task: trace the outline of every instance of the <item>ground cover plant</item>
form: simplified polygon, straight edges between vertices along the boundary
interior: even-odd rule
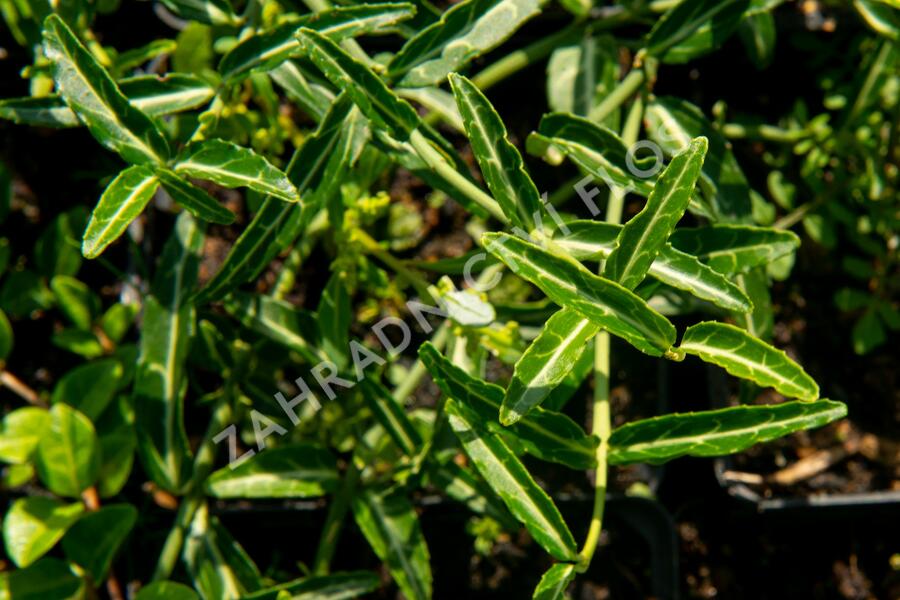
[[[478,555],[511,538],[536,555],[542,572],[513,573],[539,599],[561,598],[593,572],[615,469],[731,454],[847,417],[846,403],[826,397],[798,360],[779,348],[772,289],[791,283],[801,239],[824,252],[845,249],[837,263],[847,278],[823,302],[855,323],[843,345],[856,354],[878,352],[897,328],[896,138],[898,9],[894,1],[858,0],[851,6],[755,0],[639,1],[592,5],[589,1],[465,0],[456,4],[185,0],[138,3],[154,29],[114,44],[103,35],[133,6],[113,1],[31,2],[0,0],[9,43],[18,43],[19,95],[0,100],[0,116],[17,136],[62,140],[78,168],[40,156],[42,178],[80,169],[78,197],[68,205],[22,190],[12,169],[0,171],[4,237],[0,246],[0,353],[4,412],[0,440],[4,492],[2,598],[263,598],[440,597],[436,539],[419,522],[424,503],[461,507]],[[837,18],[855,31],[847,62],[822,68],[818,103],[802,98],[776,118],[659,91],[657,83],[734,47],[758,70],[770,67],[781,22],[802,18],[807,29],[834,30]],[[636,381],[701,364],[732,377],[735,403],[694,409],[617,416],[611,407],[617,361],[638,361],[628,375]],[[251,551],[226,527],[226,512],[243,510],[264,525],[313,508],[314,534],[298,536],[285,525],[291,556]],[[492,101],[493,91],[535,65],[546,79],[517,84],[509,115]],[[589,499],[586,519],[563,504],[574,491]],[[349,539],[368,542],[364,560],[342,558],[361,554]],[[750,149],[746,175],[737,148]],[[692,393],[705,399],[707,386],[699,380]]]

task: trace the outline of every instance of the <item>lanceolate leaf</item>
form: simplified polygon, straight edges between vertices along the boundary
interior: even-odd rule
[[[203,246],[203,233],[189,213],[181,213],[163,252],[152,288],[152,295],[145,300],[140,351],[134,385],[135,424],[139,442],[138,447],[145,469],[156,484],[169,491],[177,491],[190,478],[191,456],[183,421],[183,398],[185,390],[184,366],[195,325],[195,311],[185,300],[196,280],[200,254]]]
[[[500,421],[505,425],[510,425],[516,422],[531,409],[541,403],[555,387],[561,383],[569,371],[574,367],[589,341],[599,331],[598,327],[573,310],[563,308],[551,317],[541,331],[516,364],[514,373],[506,392],[500,412]]]
[[[419,355],[437,384],[445,395],[458,401],[478,416],[483,426],[489,430],[512,439],[527,452],[543,460],[552,461],[577,469],[589,469],[595,466],[596,438],[587,436],[581,427],[565,415],[536,407],[510,427],[502,427],[498,421],[500,409],[504,396],[504,390],[500,387],[472,377],[454,365],[437,351],[429,342],[420,347]]]
[[[720,14],[725,13],[735,4],[742,5],[746,8],[748,0],[697,0],[690,2],[681,2],[659,19],[647,38],[645,49],[650,55],[660,57],[665,61],[667,51],[687,40],[705,25],[709,26]]]
[[[722,0],[713,16],[705,20],[686,38],[668,48],[661,56],[661,60],[666,63],[684,63],[717,49],[734,33],[745,16],[745,12],[750,4],[750,0]]]
[[[378,588],[380,584],[380,580],[377,574],[371,571],[355,571],[349,572],[334,573],[329,575],[309,577],[271,587],[243,597],[242,600],[277,600],[282,597],[287,597],[300,600],[349,600],[362,597]]]
[[[263,295],[237,292],[228,296],[224,301],[224,309],[238,319],[247,327],[270,338],[296,351],[310,363],[315,364],[327,357],[315,348],[317,336],[317,323],[313,314],[305,312],[288,303]]]
[[[697,297],[711,302],[727,310],[746,312],[752,308],[752,303],[743,290],[720,273],[691,255],[676,249],[667,244],[662,247],[647,272],[654,278],[673,287],[686,291]],[[582,220],[567,223],[568,233],[553,240],[556,244],[578,260],[594,260],[605,259],[612,251],[622,226],[596,221]]]
[[[298,443],[267,450],[244,461],[234,468],[227,466],[213,473],[207,480],[206,490],[211,496],[219,498],[301,498],[321,496],[336,489],[338,481],[337,465],[333,456],[325,447],[312,443]]]
[[[204,81],[194,76],[180,73],[174,73],[163,77],[152,75],[139,76],[123,79],[118,82],[121,91],[134,107],[152,116],[161,116],[198,107],[211,99],[215,91]],[[43,97],[16,98],[0,101],[0,118],[8,119],[17,123],[48,127],[75,127],[81,125],[81,121],[60,96],[52,95]]]
[[[241,21],[234,12],[229,0],[161,0],[164,5],[175,14],[184,18],[214,25],[236,25]]]
[[[386,563],[393,577],[404,596],[410,600],[429,600],[432,596],[432,578],[428,548],[421,531],[415,509],[402,492],[379,492],[368,489],[353,496],[352,507],[355,520],[378,557]]]
[[[386,86],[384,82],[367,67],[352,57],[339,46],[328,38],[310,29],[301,29],[297,35],[300,42],[309,58],[336,87],[345,91],[365,115],[379,127],[386,128],[395,139],[404,140],[419,126],[420,120],[414,109]]]
[[[557,563],[552,566],[542,577],[533,595],[533,600],[562,600],[566,597],[565,592],[567,588],[574,578],[576,573],[576,565],[571,563]]]
[[[175,201],[189,211],[195,216],[209,222],[228,225],[236,219],[234,213],[220,204],[205,191],[193,185],[168,169],[158,169],[156,173],[164,188]]]
[[[611,464],[626,464],[636,462],[662,463],[679,456],[687,455],[704,457],[725,455],[741,451],[755,444],[775,439],[796,431],[817,427],[846,416],[847,410],[845,404],[824,399],[813,402],[793,401],[771,406],[739,406],[695,413],[674,413],[626,424],[614,430],[610,438],[609,460]]]
[[[615,248],[607,259],[604,274],[629,289],[634,289],[645,277],[653,262],[687,208],[705,156],[708,144],[706,138],[696,138],[686,150],[675,156],[658,179],[643,209],[626,223],[618,235]]]
[[[534,538],[546,551],[559,560],[570,561],[575,559],[577,551],[574,539],[558,510],[550,498],[537,484],[519,460],[498,435],[490,432],[482,425],[482,419],[473,411],[450,397],[445,405],[451,427],[459,438],[467,454],[483,477],[501,498],[514,516],[522,522]]]
[[[355,108],[346,95],[342,95],[334,103],[315,133],[309,136],[293,157],[287,169],[288,176],[305,197],[300,206],[269,197],[265,200],[251,222],[238,239],[219,270],[197,297],[196,302],[200,304],[219,298],[238,285],[256,277],[259,273],[285,245],[292,241],[296,231],[300,229],[315,205],[308,196],[308,192],[316,190],[326,182],[339,180],[338,166],[343,157],[335,156],[345,121]]]
[[[18,567],[26,567],[48,552],[63,536],[68,529],[78,520],[84,511],[84,506],[80,503],[66,505],[55,499],[40,497],[30,497],[20,499],[13,503],[6,515],[3,524],[3,535],[7,554]]]
[[[791,231],[757,227],[734,225],[717,225],[712,227],[696,228],[678,228],[670,238],[671,244],[678,249],[695,256],[717,271],[728,274],[745,272],[755,267],[767,264],[797,249],[800,244],[799,238]]]
[[[99,446],[94,428],[89,419],[69,405],[60,403],[53,406],[50,411],[49,427],[42,435],[37,450],[35,465],[41,481],[56,495],[76,498],[96,481],[100,465]]]
[[[132,166],[121,172],[106,188],[92,214],[83,238],[82,253],[86,258],[95,258],[101,254],[106,247],[124,233],[130,223],[139,216],[156,191],[159,183],[157,176],[146,166]]]
[[[529,136],[528,149],[531,154],[536,149],[541,156],[549,144],[553,146],[594,177],[594,185],[605,184],[622,188],[646,197],[651,192],[655,175],[650,175],[653,166],[645,160],[634,158],[633,163],[637,170],[630,168],[627,159],[628,149],[622,140],[613,132],[586,119],[569,114],[559,113],[544,114],[537,132]],[[639,176],[646,172],[647,177]],[[588,186],[588,190],[595,186]]]
[[[166,139],[150,118],[130,104],[110,76],[79,41],[59,16],[51,15],[46,19],[44,27],[45,49],[46,56],[53,64],[55,81],[60,92],[68,105],[86,125],[96,139],[108,148],[117,152],[126,160],[133,163],[162,163],[169,158],[169,147]]]
[[[618,284],[590,273],[585,267],[573,260],[559,257],[535,245],[503,233],[488,233],[483,236],[484,247],[506,264],[514,273],[538,286],[548,297],[561,306],[573,309],[611,333],[624,339],[643,352],[655,356],[661,356],[669,350],[675,341],[675,328],[667,319],[652,309],[640,298]]]
[[[222,60],[218,69],[224,79],[232,81],[255,70],[271,70],[287,59],[301,54],[301,46],[295,35],[298,29],[305,27],[318,32],[337,42],[348,38],[371,33],[389,33],[391,26],[415,15],[415,6],[405,3],[383,3],[335,8],[294,19],[272,29],[246,39],[229,51]]]
[[[394,79],[400,78],[399,85],[403,87],[419,87],[441,83],[450,72],[459,70],[475,58],[489,51],[502,43],[529,19],[539,13],[542,0],[466,0],[445,11],[439,21],[421,31],[406,43],[388,65],[388,76]]]
[[[803,369],[783,352],[754,337],[746,331],[731,325],[717,322],[703,322],[688,328],[679,347],[681,351],[700,357],[703,361],[719,365],[731,374],[754,382],[763,387],[772,387],[785,396],[805,400],[815,400],[819,393],[818,385]]]
[[[484,514],[499,522],[506,529],[512,529],[518,526],[517,522],[509,513],[505,506],[481,477],[473,470],[465,468],[450,460],[442,464],[433,463],[429,465],[428,477],[429,482],[453,499],[466,505],[469,509],[478,514]]]
[[[286,175],[254,151],[223,140],[214,139],[187,146],[174,167],[177,173],[215,182],[227,187],[247,187],[263,194],[271,195],[289,202],[299,201],[297,190]]]
[[[569,45],[564,45],[556,48],[551,56],[547,66],[547,97],[551,110],[562,113],[570,113],[585,117],[618,84],[619,70],[616,41],[611,37],[595,35],[589,28],[581,37]],[[615,111],[603,124],[613,129],[618,129],[618,116]]]
[[[540,217],[542,210],[540,195],[535,185],[525,170],[522,158],[517,149],[508,141],[506,129],[501,119],[487,99],[471,81],[459,75],[450,74],[450,83],[472,147],[488,187],[506,215],[515,224],[529,232],[535,227],[535,219]]]
[[[419,451],[422,445],[422,440],[420,435],[401,406],[397,402],[383,385],[370,379],[366,379],[361,382],[362,394],[376,418],[382,425],[400,449],[408,456],[413,456]]]

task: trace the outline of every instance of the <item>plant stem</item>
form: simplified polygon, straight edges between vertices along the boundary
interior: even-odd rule
[[[509,225],[509,220],[502,211],[499,205],[495,200],[451,166],[441,153],[436,150],[420,131],[416,130],[410,135],[409,142],[426,164],[455,188],[475,203],[483,208],[505,225]]]
[[[40,407],[47,408],[47,403],[30,387],[13,374],[3,369],[0,373],[0,386],[5,386],[30,404]]]
[[[600,122],[631,97],[643,85],[646,80],[646,74],[643,68],[634,68],[629,73],[609,95],[604,98],[602,102],[592,109],[588,117],[591,121]]]
[[[406,376],[395,389],[392,395],[394,400],[400,404],[405,405],[408,398],[421,382],[427,372],[427,370],[421,360],[417,360],[409,371]],[[449,321],[445,320],[435,332],[431,340],[434,346],[440,351],[446,343],[450,328]]]
[[[353,231],[351,239],[360,243],[366,252],[376,257],[391,268],[398,275],[413,287],[422,300],[429,299],[436,303],[437,299],[432,294],[429,288],[430,284],[422,277],[417,273],[408,268],[403,262],[395,257],[386,250],[364,230],[358,228]]]
[[[736,123],[727,123],[722,128],[722,132],[727,138],[734,139],[742,139],[746,138],[757,139],[761,139],[767,141],[790,144],[798,142],[810,136],[810,132],[804,129],[791,129],[789,130],[774,126],[765,124],[757,125],[747,125]]]

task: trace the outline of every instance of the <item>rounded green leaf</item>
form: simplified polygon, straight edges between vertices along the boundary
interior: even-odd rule
[[[32,407],[24,407],[11,412],[4,417],[2,427],[0,431],[0,460],[10,463],[17,464],[25,463],[30,459],[46,429],[49,423],[50,417],[48,411],[42,408]]]
[[[80,503],[66,505],[55,499],[40,497],[30,497],[17,500],[8,511],[3,523],[3,533],[6,552],[18,567],[27,567],[50,550],[79,518],[84,511],[84,506]]]
[[[66,404],[60,403],[51,407],[49,426],[42,436],[38,446],[36,465],[38,475],[42,482],[55,494],[67,497],[79,497],[81,493],[95,483],[100,463],[99,448],[94,428],[90,420],[80,412]]]

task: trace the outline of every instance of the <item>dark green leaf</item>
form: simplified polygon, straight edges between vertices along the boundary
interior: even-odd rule
[[[233,9],[229,0],[160,0],[164,5],[175,14],[186,19],[197,21],[214,25],[238,25],[240,21]]]
[[[195,216],[209,222],[228,225],[234,221],[235,217],[234,213],[220,204],[217,200],[211,197],[206,191],[195,186],[167,169],[157,169],[156,174],[165,189],[173,200],[188,210]]]
[[[78,410],[94,423],[112,400],[123,375],[123,369],[119,361],[112,359],[104,359],[81,365],[69,371],[62,377],[54,388],[51,398],[53,403],[65,403]]]
[[[264,451],[242,462],[233,468],[229,466],[214,472],[206,482],[206,490],[211,496],[219,498],[301,498],[322,496],[336,489],[338,481],[336,460],[327,449],[320,445],[312,443],[297,443]]]
[[[741,16],[749,4],[749,0],[695,0],[691,2],[680,2],[667,12],[656,24],[648,36],[645,47],[648,54],[661,58],[665,62],[684,62],[704,52],[715,48],[734,31]]]
[[[199,597],[194,590],[189,587],[179,583],[168,581],[163,581],[150,584],[141,588],[134,600],[199,600]]]
[[[81,518],[66,534],[62,541],[62,547],[68,559],[85,569],[96,583],[104,582],[116,553],[129,534],[137,519],[137,511],[131,504],[118,504],[106,506]]]
[[[364,379],[361,383],[363,396],[378,420],[401,450],[408,456],[414,456],[421,448],[422,440],[420,435],[403,409],[383,385],[371,379]]]
[[[55,600],[82,600],[86,592],[86,585],[84,579],[76,575],[65,562],[54,558],[46,558],[27,568],[0,573],[0,598],[12,600],[46,600],[51,598]]]
[[[241,600],[278,600],[285,594],[292,600],[347,600],[362,597],[378,588],[380,584],[379,575],[370,571],[353,571],[336,573],[322,576],[313,576],[282,584],[245,596]]]
[[[711,227],[697,228],[678,228],[669,239],[674,248],[695,256],[717,271],[727,274],[745,272],[755,267],[767,264],[796,250],[800,244],[800,240],[793,232],[768,228],[734,225],[716,225]]]
[[[37,449],[36,468],[41,481],[57,495],[76,498],[96,481],[99,468],[99,447],[94,428],[90,420],[78,411],[66,404],[55,404],[50,411],[49,427],[43,433]]]

